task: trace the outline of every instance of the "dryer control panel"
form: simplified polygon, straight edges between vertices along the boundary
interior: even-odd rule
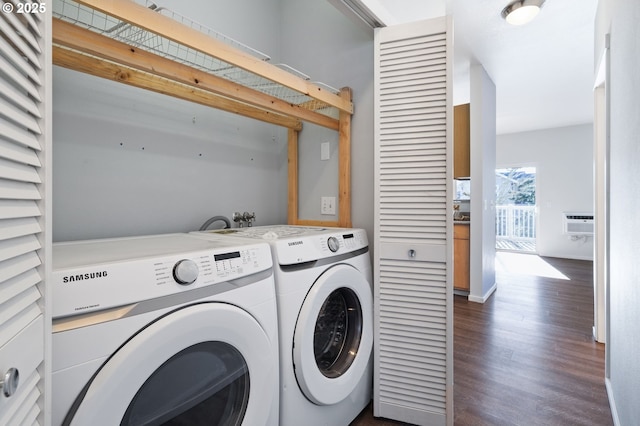
[[[169,234],[171,235],[58,243],[53,245],[53,318],[85,313],[125,305],[207,286],[220,284],[268,270],[272,267],[270,249],[267,243],[231,243],[227,241],[210,241],[183,234]]]
[[[339,255],[353,252],[368,247],[368,243],[366,233],[363,229],[356,229],[340,230],[337,232],[331,232],[327,228],[327,232],[316,235],[307,235],[295,237],[291,237],[281,240],[275,241],[273,245],[277,254],[277,262],[282,265],[290,265],[323,259]]]
[[[354,252],[368,247],[366,230],[357,228],[342,228],[284,225],[274,225],[198,232],[192,234],[206,238],[219,238],[245,240],[268,241],[272,246],[277,258],[280,265],[290,265],[323,259],[335,256]]]

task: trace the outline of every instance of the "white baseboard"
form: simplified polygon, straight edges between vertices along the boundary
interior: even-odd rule
[[[549,253],[550,254],[537,253],[538,256],[543,257],[547,257],[564,259],[579,260],[593,261],[593,255],[587,255],[583,256],[577,255],[557,254]]]
[[[609,403],[614,425],[617,426],[621,425],[618,415],[615,401],[613,392],[609,378],[605,378],[605,383],[608,397]]]
[[[497,283],[494,283],[492,287],[481,297],[476,296],[471,294],[469,294],[468,300],[477,303],[485,303],[492,294],[496,291],[497,287]]]

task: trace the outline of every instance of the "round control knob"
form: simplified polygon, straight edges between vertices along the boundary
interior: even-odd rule
[[[328,245],[329,248],[331,252],[337,252],[340,246],[339,241],[336,237],[331,236],[333,237],[329,237],[327,241]]]
[[[197,265],[194,261],[188,259],[184,259],[177,262],[174,266],[173,270],[173,274],[174,278],[178,284],[184,285],[188,285],[194,282],[197,278],[199,273],[199,269]]]

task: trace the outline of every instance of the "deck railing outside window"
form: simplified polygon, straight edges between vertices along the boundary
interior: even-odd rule
[[[496,239],[525,240],[535,240],[536,234],[536,207],[523,205],[498,205],[496,208]]]

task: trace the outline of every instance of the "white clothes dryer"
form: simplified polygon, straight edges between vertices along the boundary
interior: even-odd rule
[[[270,425],[278,425],[278,355],[276,307],[271,254],[267,244],[255,242],[206,241],[186,234],[169,234],[153,236],[57,243],[53,245],[53,353],[52,396],[54,425]]]
[[[274,259],[280,345],[280,421],[283,426],[313,425],[346,426],[370,403],[372,392],[372,367],[373,313],[371,266],[366,233],[361,229],[306,227],[282,225],[230,229],[197,233],[205,238],[217,239],[222,237],[247,241],[269,241]]]

